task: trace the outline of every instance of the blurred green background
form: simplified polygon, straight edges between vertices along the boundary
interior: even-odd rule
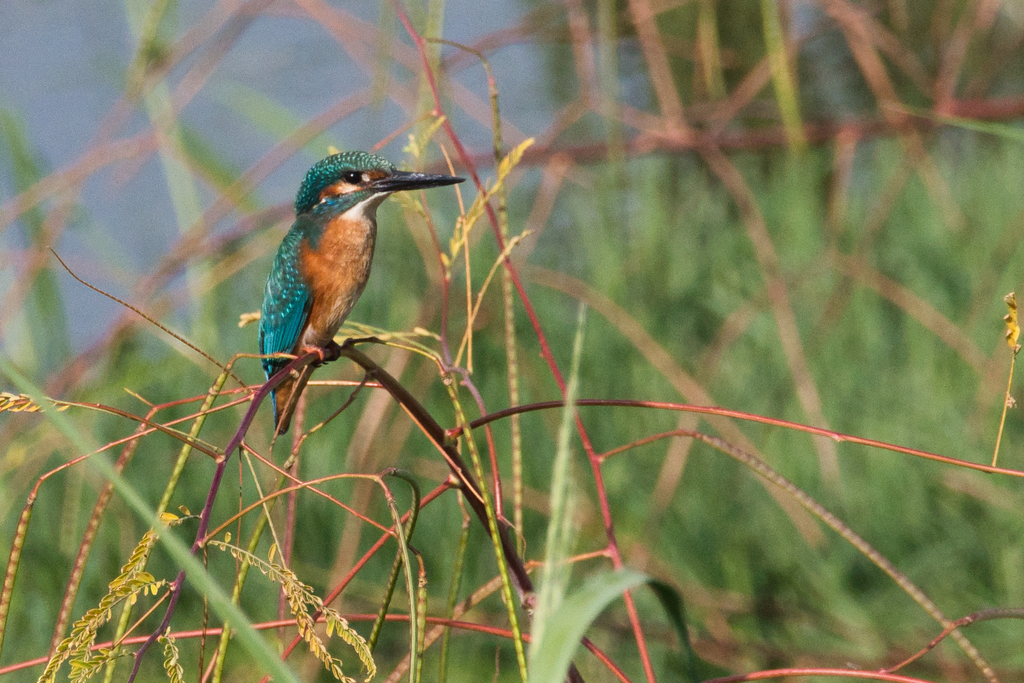
[[[506,183],[508,230],[528,234],[511,255],[557,362],[568,371],[579,301],[588,303],[579,396],[717,405],[987,464],[992,458],[1011,358],[1003,337],[1004,296],[1022,283],[1024,222],[1024,9],[1011,2],[649,0],[482,3],[451,1],[400,4],[419,34],[455,41],[485,56],[496,86],[503,150],[536,138]],[[443,130],[416,160],[405,145],[427,127],[433,105],[420,58],[393,5],[319,0],[123,3],[6,2],[0,40],[0,346],[6,360],[55,398],[109,405],[130,412],[206,393],[219,369],[140,317],[72,280],[47,250],[51,247],[86,281],[144,310],[221,362],[256,349],[256,326],[238,327],[238,315],[258,310],[271,257],[292,218],[291,203],[305,170],[329,149],[374,149],[400,164],[444,171],[444,150],[467,173]],[[610,457],[602,469],[624,563],[674,585],[686,601],[695,650],[733,674],[785,666],[887,668],[925,646],[942,627],[860,551],[791,505],[752,471],[700,442],[667,438]],[[598,453],[674,428],[699,429],[759,456],[870,543],[953,619],[987,608],[1024,606],[1023,496],[1017,479],[823,439],[779,427],[636,408],[583,408],[582,419]],[[47,654],[65,584],[103,478],[81,464],[50,478],[40,487],[7,622],[0,668]],[[393,200],[383,206],[374,274],[350,320],[388,330],[443,332],[438,245],[448,250],[460,207],[454,191],[430,194],[431,224]],[[363,391],[351,407],[302,446],[301,477],[406,467],[429,489],[447,476],[439,455],[383,392]],[[8,548],[29,491],[41,475],[80,454],[39,414],[0,413],[0,547]],[[307,492],[296,499],[292,568],[323,595],[378,536],[343,509]],[[487,73],[473,52],[431,42],[428,52],[449,121],[485,181],[494,181],[493,123]],[[559,414],[539,412],[522,417],[525,557],[541,561]],[[471,377],[488,412],[510,406],[501,275],[475,318]],[[96,604],[147,527],[115,496],[88,562],[73,618]],[[417,537],[430,583],[431,614],[443,615],[463,515],[451,492],[422,512]],[[511,644],[492,636],[456,632],[449,680],[518,680]],[[454,425],[451,403],[430,359],[382,346],[367,350],[448,426]],[[963,631],[1002,681],[1024,673],[1023,622],[999,619]],[[518,298],[513,308],[521,404],[561,397]],[[592,475],[575,439],[576,553],[600,550],[607,544]],[[155,506],[179,446],[157,434],[146,438],[123,476]],[[635,594],[658,680],[677,680],[679,643],[650,593]],[[645,678],[621,602],[588,632],[633,681]],[[902,673],[949,682],[992,679],[950,639]],[[364,568],[336,606],[344,613],[376,612],[391,549]],[[460,598],[489,581],[496,571],[488,540],[472,526]],[[124,438],[136,425],[113,415],[72,408],[66,415],[97,444]],[[483,219],[472,231],[470,286],[475,297],[501,249]],[[201,509],[213,465],[194,454],[170,508]],[[466,269],[462,254],[454,265],[447,340],[456,351],[466,324]],[[389,517],[376,489],[343,481],[327,486],[332,494],[383,523]],[[214,519],[223,519],[256,497],[249,472],[231,467]],[[276,587],[252,577],[242,604],[254,622],[276,618]],[[999,465],[1022,470],[1024,423],[1010,410]],[[493,427],[509,519],[513,519],[510,425]],[[385,673],[408,651],[406,626],[386,627],[377,661]],[[237,426],[245,406],[212,415],[202,437],[223,446]],[[317,388],[307,427],[341,407],[349,388]],[[199,628],[203,602],[187,590],[171,629]],[[504,628],[508,616],[493,595],[470,616]],[[247,441],[267,455],[271,420],[265,407]],[[231,653],[229,680],[257,680],[242,650]],[[308,681],[329,679],[305,654],[290,659]],[[319,371],[319,379],[360,379],[344,360]],[[257,359],[242,359],[236,371],[250,385],[263,380]],[[211,552],[211,564],[230,588],[233,561]],[[600,664],[579,656],[586,680],[611,680]],[[189,680],[198,680],[196,645],[181,644]],[[574,567],[573,584],[610,563],[589,559]],[[149,571],[172,578],[177,568],[158,550]],[[427,650],[427,680],[437,679],[437,647]],[[161,420],[189,415],[194,406],[162,410]],[[0,390],[19,392],[9,377],[0,377]]]

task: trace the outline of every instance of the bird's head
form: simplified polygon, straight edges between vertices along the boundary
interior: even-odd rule
[[[382,200],[392,192],[443,186],[463,182],[463,178],[445,175],[437,175],[400,171],[384,158],[364,152],[343,152],[328,157],[315,164],[307,173],[296,198],[295,208],[297,216],[308,212],[325,201],[341,202],[341,211],[376,197]]]

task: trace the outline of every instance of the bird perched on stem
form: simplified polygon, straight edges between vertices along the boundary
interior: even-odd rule
[[[260,353],[266,355],[281,353],[300,355],[313,351],[319,354],[320,360],[312,366],[305,366],[282,381],[272,393],[276,434],[287,433],[298,400],[315,366],[338,357],[340,349],[333,338],[365,288],[370,272],[377,230],[376,209],[393,192],[444,186],[463,182],[464,178],[399,171],[386,159],[363,152],[344,152],[327,157],[309,169],[298,193],[295,204],[296,219],[280,245],[265,288],[259,331]],[[263,358],[262,365],[268,379],[290,362],[288,358]]]

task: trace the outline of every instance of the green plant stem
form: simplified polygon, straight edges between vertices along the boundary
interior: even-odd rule
[[[778,0],[761,0],[761,7],[765,44],[778,104],[789,145],[794,151],[801,152],[806,149],[807,143],[803,128],[796,88],[781,19],[779,15],[780,9]]]
[[[504,336],[507,367],[507,378],[510,405],[520,404],[518,349],[515,332],[515,298],[512,278],[507,268],[502,268],[502,302],[504,317]],[[512,469],[513,507],[513,524],[517,531],[517,547],[521,556],[525,551],[525,541],[522,535],[523,523],[523,472],[521,423],[518,414],[510,418],[510,458]],[[486,75],[492,115],[492,147],[496,166],[500,165],[504,156],[503,146],[502,125],[499,103],[499,91],[489,62],[483,53],[470,47],[451,41],[434,39],[438,42],[450,45],[474,55],[481,63]],[[505,243],[511,245],[508,214],[507,189],[505,183],[501,183],[495,189],[499,232]],[[511,249],[505,249],[501,261],[508,260]]]
[[[488,492],[477,484],[458,452],[449,441],[445,432],[408,390],[364,354],[354,348],[354,344],[365,340],[348,339],[341,347],[341,355],[354,361],[385,388],[403,407],[414,421],[444,454],[447,463],[463,490],[467,501],[480,521],[487,529],[494,545],[499,568],[504,582],[508,583],[503,589],[513,629],[516,633],[517,654],[523,679],[526,675],[525,651],[524,651],[510,591],[514,587],[522,602],[532,603],[533,585],[505,527],[498,524]],[[482,479],[483,472],[478,452],[474,466],[477,477]],[[460,427],[468,427],[457,401],[452,402],[459,414]],[[472,454],[476,445],[468,438],[466,442]]]
[[[187,569],[192,584],[209,598],[216,612],[226,619],[235,620],[241,625],[238,630],[239,639],[256,662],[270,672],[277,680],[298,683],[295,674],[267,651],[265,642],[246,620],[244,615],[228,598],[190,551],[174,534],[161,533],[159,539],[173,560],[183,567],[175,581],[176,591],[172,590],[169,602],[173,603],[183,584]],[[116,491],[130,508],[151,528],[160,528],[164,525],[138,493],[113,471],[111,465],[101,458],[90,458],[89,462],[106,478],[114,483]],[[42,414],[79,452],[90,453],[97,451],[95,444],[60,411],[46,411]],[[19,390],[29,395],[38,403],[47,400],[40,389],[26,378],[4,356],[0,355],[0,373],[7,376]],[[145,646],[154,642],[156,635],[162,634],[174,606],[169,604],[164,621],[155,635],[146,641]],[[253,415],[257,406],[269,391],[267,387],[257,392],[253,399],[255,406],[250,409]],[[248,418],[243,420],[241,431],[246,430],[253,417],[247,413]],[[295,362],[312,362],[314,353]]]
[[[231,373],[232,359],[210,388],[190,431],[187,440],[182,446],[160,500],[155,510],[155,515],[160,516],[167,510],[184,468],[193,449],[191,444],[196,441],[216,400],[219,396],[228,377]],[[119,642],[129,626],[133,603],[129,602],[124,605],[115,630],[113,641]],[[112,658],[105,669],[103,683],[111,683],[118,658]],[[108,488],[113,489],[109,483]]]
[[[341,347],[341,356],[348,358],[364,369],[371,378],[381,384],[404,409],[425,434],[442,453],[454,479],[465,495],[465,499],[481,523],[487,528],[487,514],[483,504],[479,486],[457,450],[453,446],[446,432],[433,417],[404,386],[367,356],[355,348],[355,344],[373,340],[369,339],[349,339]],[[499,526],[498,531],[504,557],[511,571],[512,584],[522,601],[528,604],[532,601],[533,584],[504,526]]]
[[[406,549],[399,547],[386,583],[384,595],[377,619],[374,623],[367,641],[368,646],[372,652],[376,645],[387,614],[399,574],[407,555]],[[395,476],[404,480],[409,483],[414,497],[413,503],[410,509],[410,516],[404,533],[406,538],[411,537],[414,529],[419,510],[421,496],[419,486],[412,475],[394,468],[385,471],[384,476]],[[389,499],[389,505],[393,505],[393,500]],[[398,519],[395,524],[400,524],[402,520]],[[390,493],[385,486],[386,495]]]
[[[570,470],[571,462],[571,439],[576,408],[575,402],[578,392],[579,367],[582,351],[587,305],[581,304],[578,311],[577,326],[567,390],[567,397],[562,412],[550,482],[550,513],[546,536],[544,560],[534,616],[530,652],[530,672],[534,671],[537,666],[537,653],[543,650],[548,626],[564,600],[570,569],[566,562],[571,552],[573,537],[572,529],[573,513]]]
[[[457,494],[460,509],[462,513],[462,525],[452,570],[452,576],[445,611],[446,618],[454,619],[455,611],[463,575],[464,563],[468,546],[470,526],[470,517],[465,508],[464,496],[460,490]],[[445,627],[440,648],[438,671],[438,683],[445,683],[447,675],[447,664],[448,648],[451,632],[450,627]]]
[[[402,516],[398,511],[393,496],[381,478],[380,483],[384,489],[387,504],[392,516],[399,546],[399,552],[404,567],[410,606],[410,654],[409,679],[410,683],[416,683],[418,674],[421,668],[420,634],[421,616],[417,613],[418,593],[412,571],[412,564],[410,560],[411,549],[409,545],[405,527],[402,522]]]
[[[505,530],[499,525],[490,492],[484,485],[478,489],[485,515],[486,527],[494,548],[499,574],[502,580],[502,597],[508,613],[521,679],[525,683],[528,677],[526,656],[512,592],[511,582],[500,530]],[[470,431],[464,440],[478,481],[482,482],[486,480],[479,451]],[[455,411],[457,424],[461,427],[467,426],[468,422],[458,397],[455,382],[447,382],[446,387]]]
[[[1016,357],[1017,353],[1015,351],[1011,356],[1011,362],[1001,416],[991,466],[996,468],[1007,412],[1013,400],[1010,393],[1011,389]]]

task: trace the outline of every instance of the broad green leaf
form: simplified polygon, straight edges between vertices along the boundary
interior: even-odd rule
[[[646,575],[632,570],[622,569],[591,577],[580,589],[565,600],[558,611],[551,615],[546,624],[543,642],[533,644],[540,648],[535,655],[531,655],[532,668],[529,673],[529,683],[560,683],[564,680],[573,656],[582,638],[598,615],[612,602],[621,597],[623,592],[649,581]]]

